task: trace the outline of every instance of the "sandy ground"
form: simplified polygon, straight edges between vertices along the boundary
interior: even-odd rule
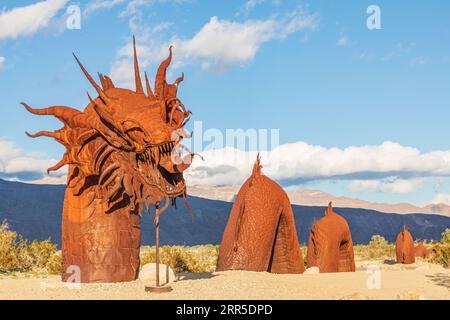
[[[450,300],[450,270],[432,264],[422,263],[411,265],[391,265],[383,263],[364,262],[357,265],[357,271],[353,273],[342,273],[286,275],[239,271],[194,274],[188,273],[178,275],[179,280],[171,284],[173,292],[158,294],[145,292],[144,288],[146,284],[138,280],[133,282],[114,284],[83,284],[73,287],[69,287],[60,281],[58,276],[39,277],[28,275],[0,275],[0,299],[225,299],[229,300],[240,299],[445,299]],[[373,271],[370,266],[376,265],[380,268]],[[376,289],[378,282],[381,288]]]

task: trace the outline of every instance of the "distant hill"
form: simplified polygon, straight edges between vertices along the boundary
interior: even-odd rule
[[[36,185],[0,180],[0,221],[7,220],[11,228],[31,240],[35,239],[42,240],[51,237],[53,242],[60,244],[61,230],[61,218],[65,185]],[[171,208],[162,215],[160,223],[161,244],[178,244],[192,245],[199,244],[219,244],[228,218],[232,203],[223,201],[206,199],[198,197],[188,197],[189,201],[194,212],[195,218],[193,222],[181,200],[178,204],[178,209]],[[442,231],[446,228],[450,228],[450,217],[430,214],[405,214],[383,213],[372,210],[353,208],[338,208],[334,210],[344,216],[349,223],[355,243],[367,243],[373,234],[380,234],[393,243],[398,232],[406,225],[415,239],[440,239]],[[314,220],[320,219],[324,211],[325,207],[293,205],[294,213],[300,242],[306,243],[309,230]],[[154,244],[154,233],[153,218],[144,212],[142,226],[143,244]]]
[[[443,215],[450,217],[450,206],[445,204],[430,204],[423,207],[416,206],[408,203],[378,203],[347,197],[339,197],[319,190],[295,189],[286,191],[292,204],[311,206],[323,206],[327,205],[329,201],[333,201],[333,207],[350,208],[369,209],[387,213],[395,213],[399,214],[412,213],[427,213]],[[205,186],[189,186],[189,193],[192,195],[215,200],[232,201],[239,190],[239,187],[233,186],[222,186],[213,188]]]

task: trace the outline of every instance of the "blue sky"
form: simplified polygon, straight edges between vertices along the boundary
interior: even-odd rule
[[[92,91],[70,55],[73,50],[92,74],[99,72],[110,74],[115,82],[128,87],[131,75],[130,44],[132,35],[136,34],[141,62],[152,78],[170,43],[174,45],[174,64],[169,76],[172,81],[183,70],[186,76],[178,95],[194,114],[193,120],[202,121],[203,128],[280,129],[280,144],[292,143],[293,157],[323,147],[320,160],[310,164],[306,158],[289,167],[284,166],[274,177],[286,187],[314,188],[332,193],[375,201],[426,204],[435,199],[450,204],[450,151],[448,139],[450,135],[450,3],[446,1],[294,1],[252,0],[248,1],[152,0],[97,0],[73,2],[62,0],[35,1],[0,1],[0,107],[2,111],[0,131],[0,176],[10,179],[33,180],[44,178],[43,167],[61,157],[64,150],[54,141],[28,139],[23,132],[57,128],[61,125],[55,119],[32,116],[19,107],[22,100],[33,106],[67,105],[81,109],[88,103],[85,91]],[[193,166],[192,181],[209,184],[239,183],[239,179],[227,181],[228,173],[221,177],[205,176],[201,168]],[[381,11],[381,30],[369,30],[366,25],[367,6],[377,4]],[[77,5],[81,11],[81,29],[66,29],[69,5]],[[236,163],[228,163],[230,170],[243,179],[248,173]],[[200,165],[212,169],[225,167],[212,161]],[[395,143],[399,147],[387,148],[385,142]],[[367,153],[363,146],[372,146],[375,151]]]

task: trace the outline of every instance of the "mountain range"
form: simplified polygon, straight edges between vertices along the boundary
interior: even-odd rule
[[[51,237],[53,242],[60,244],[61,232],[61,218],[65,185],[40,185],[0,180],[0,222],[6,220],[11,228],[30,240],[43,240]],[[195,196],[188,196],[189,201],[194,213],[193,220],[181,201],[176,208],[171,207],[161,216],[160,225],[160,236],[162,244],[174,245],[219,244],[228,218],[232,202]],[[369,209],[353,208],[337,208],[334,210],[346,218],[350,226],[354,242],[362,244],[367,243],[373,234],[378,234],[393,242],[398,233],[405,224],[415,239],[440,239],[442,233],[446,228],[450,228],[450,217],[427,213],[403,214],[385,213]],[[293,204],[293,209],[300,243],[306,243],[312,223],[322,217],[325,210],[325,206],[307,206]],[[142,227],[142,244],[154,244],[154,235],[153,216],[143,212]],[[210,192],[209,197],[215,192],[222,195],[223,189],[209,188]],[[198,194],[199,189],[190,188],[192,194]]]
[[[348,197],[339,197],[319,190],[298,189],[294,190],[286,190],[292,205],[295,204],[309,206],[326,206],[331,200],[334,207],[351,208],[370,209],[382,212],[389,213],[405,214],[410,213],[426,213],[443,215],[450,217],[450,206],[445,204],[430,204],[422,207],[413,205],[408,203],[398,203],[394,204],[384,203],[376,203]],[[188,192],[192,195],[210,199],[227,201],[232,202],[240,187],[230,186],[219,186],[214,188],[203,186],[190,186]]]

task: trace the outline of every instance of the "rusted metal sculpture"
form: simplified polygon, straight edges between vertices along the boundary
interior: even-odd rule
[[[179,77],[173,85],[166,82],[166,70],[171,62],[172,52],[170,47],[168,58],[161,63],[157,71],[154,92],[145,73],[146,95],[144,91],[139,70],[135,41],[133,37],[134,54],[135,90],[116,88],[109,77],[99,74],[101,86],[97,84],[74,54],[76,60],[85,76],[99,95],[94,100],[89,96],[90,102],[83,111],[63,106],[55,106],[42,109],[35,109],[22,102],[29,112],[38,115],[52,115],[63,123],[63,127],[53,132],[42,131],[28,136],[33,137],[50,136],[67,148],[61,161],[47,171],[57,170],[65,165],[69,166],[62,222],[62,281],[71,281],[79,269],[80,282],[113,282],[135,280],[138,274],[141,237],[140,221],[142,209],[153,204],[157,209],[157,218],[171,204],[175,204],[176,197],[186,197],[186,188],[183,173],[189,166],[194,155],[190,151],[183,156],[181,140],[190,136],[183,129],[191,114],[177,97],[177,89],[184,76]]]
[[[405,226],[404,226],[402,230],[398,235],[396,239],[395,245],[396,251],[396,259],[397,263],[407,264],[411,264],[415,262],[414,249],[414,241],[412,236]]]
[[[429,257],[430,251],[426,248],[422,242],[420,242],[414,249],[414,253],[415,257],[421,257],[419,258],[425,259]]]
[[[222,242],[220,247],[216,271],[234,270],[263,271],[278,273],[303,273],[304,267],[302,254],[298,242],[293,212],[287,194],[280,186],[261,172],[260,158],[259,154],[254,165],[252,175],[248,178],[239,191],[235,202],[232,207],[229,219],[223,235]]]
[[[332,272],[355,272],[355,267],[353,245],[352,238],[349,226],[346,220],[340,215],[333,211],[332,203],[330,202],[325,212],[324,217],[314,223],[310,231],[307,258],[307,264],[308,268],[317,266],[321,273]]]

